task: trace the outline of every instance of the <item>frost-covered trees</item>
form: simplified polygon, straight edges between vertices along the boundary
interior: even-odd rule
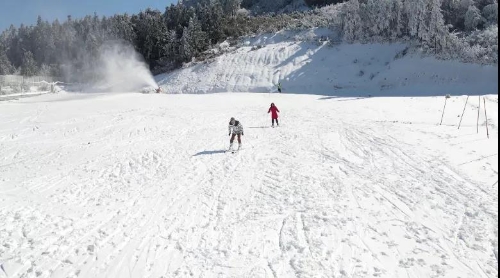
[[[338,6],[331,6],[306,12],[282,13],[282,7],[302,2],[298,0],[192,0],[169,6],[163,12],[149,9],[133,15],[124,14],[107,17],[89,16],[79,19],[69,18],[63,22],[55,21],[50,23],[39,17],[34,26],[11,27],[0,34],[0,74],[19,72],[26,74],[46,73],[61,74],[64,69],[78,70],[89,66],[102,44],[109,40],[120,40],[130,43],[144,58],[154,72],[163,72],[180,66],[193,58],[203,58],[212,55],[205,50],[227,39],[234,42],[239,36],[285,29],[333,26],[342,32],[347,42],[360,42],[398,40],[411,40],[417,42],[425,48],[437,51],[459,52],[463,49],[469,53],[467,57],[483,57],[486,62],[496,61],[498,56],[491,52],[498,47],[497,36],[493,30],[498,30],[498,0],[348,0]],[[325,5],[331,0],[307,0],[310,5]],[[253,15],[256,10],[278,12],[267,15]],[[238,12],[240,7],[253,9],[251,13]]]
[[[36,61],[34,59],[32,52],[28,51],[25,51],[22,60],[21,74],[25,76],[32,76],[37,74],[38,72]]]
[[[206,34],[202,29],[201,25],[197,18],[191,18],[188,27],[185,27],[183,31],[183,35],[181,39],[181,53],[184,61],[190,61],[194,57],[195,57],[208,48],[208,38]]]
[[[427,25],[427,34],[425,37],[424,41],[433,48],[443,49],[446,44],[446,40],[448,32],[444,22],[444,18],[441,9],[441,0],[427,0],[427,7],[425,19],[425,25]],[[437,49],[434,50],[437,51]]]
[[[442,6],[445,23],[451,25],[454,30],[471,32],[477,29],[485,29],[494,24],[498,24],[498,0],[442,0]]]
[[[235,16],[241,4],[241,0],[218,0],[216,1],[220,1],[222,7],[225,14],[231,16]]]
[[[362,38],[363,23],[361,19],[360,12],[361,14],[360,5],[358,0],[351,0],[344,6],[343,15],[343,28],[344,36],[347,41],[354,41]]]
[[[183,34],[181,40],[180,49],[180,53],[182,57],[182,60],[187,61],[191,59],[194,55],[194,50],[191,44],[192,40],[192,39],[189,32],[187,27],[184,27]]]
[[[56,20],[52,24],[39,18],[35,26],[28,26],[12,27],[0,33],[0,59],[1,75],[19,70],[24,74],[36,74],[38,70],[58,74],[57,71],[62,68],[69,68],[74,71],[87,66],[97,55],[99,47],[109,40],[121,40],[132,44],[144,58],[151,68],[173,68],[208,49],[210,45],[218,43],[233,34],[224,32],[227,16],[224,12],[221,0],[204,0],[203,4],[195,6],[173,5],[165,9],[164,13],[157,10],[148,9],[132,16],[125,14],[108,17],[88,16],[81,19],[74,19],[70,17],[62,23]],[[225,1],[227,10],[238,9],[239,1]]]
[[[468,9],[465,15],[464,26],[466,31],[472,31],[476,30],[478,26],[482,23],[482,17],[479,9],[471,4]]]
[[[487,26],[487,27],[491,25],[498,24],[498,3],[494,3],[485,6],[482,11],[482,14],[485,19]]]
[[[0,45],[0,75],[5,75],[12,74],[14,70],[6,54],[6,51],[2,50],[2,48]]]
[[[310,6],[321,6],[346,2],[346,0],[305,0],[306,4],[307,4]]]
[[[424,42],[435,42],[437,38],[443,35],[446,30],[440,6],[440,0],[365,0],[361,3],[357,0],[351,0],[345,4],[342,13],[342,28],[344,32],[344,38],[349,41],[357,40],[384,39],[392,39],[401,38],[405,36]]]
[[[495,63],[499,60],[497,52],[498,46],[497,35],[493,30],[498,30],[498,13],[496,0],[458,0],[454,1],[448,0],[351,0],[344,4],[341,13],[342,20],[338,26],[342,29],[345,40],[349,42],[364,42],[403,39],[409,39],[419,43],[424,49],[431,50],[436,54],[440,53],[448,57],[460,58],[464,60],[478,62]],[[455,25],[446,25],[446,17],[456,20]],[[456,32],[460,30],[465,31],[458,36]]]

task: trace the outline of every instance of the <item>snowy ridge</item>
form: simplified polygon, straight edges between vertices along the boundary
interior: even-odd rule
[[[416,54],[406,54],[407,45],[399,44],[356,44],[352,45],[340,44],[331,46],[320,39],[329,38],[333,40],[338,36],[323,28],[299,32],[283,32],[271,35],[263,35],[243,41],[242,46],[234,51],[220,56],[210,63],[197,64],[169,74],[157,76],[157,81],[167,93],[262,92],[275,91],[277,83],[281,80],[285,93],[316,94],[342,96],[420,96],[478,94],[495,94],[498,90],[498,67],[437,60],[431,57],[423,58]]]
[[[480,113],[480,131],[476,134],[476,120],[479,97],[470,98],[460,131],[457,126],[465,101],[464,96],[448,99],[443,125],[439,126],[444,99],[440,97],[403,98],[340,98],[309,95],[229,94],[204,95],[128,94],[54,94],[0,103],[0,253],[1,277],[482,277],[496,277],[498,273],[498,95],[486,96],[491,139],[486,138],[484,110]],[[227,121],[233,115],[244,124],[243,150],[237,155],[223,153],[228,144]],[[271,130],[267,109],[270,102],[275,102],[281,111],[281,127]]]

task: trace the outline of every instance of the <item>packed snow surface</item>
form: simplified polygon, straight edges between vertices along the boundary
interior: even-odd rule
[[[467,97],[455,96],[448,99],[443,124],[439,126],[445,97],[340,98],[311,95],[241,94],[175,95],[130,93],[126,94],[57,94],[0,102],[0,277],[498,277],[498,95],[489,95],[485,97],[490,138],[487,138],[483,98],[479,115],[479,134],[476,127],[480,97],[469,98],[461,128],[457,129]],[[236,117],[244,126],[243,149],[235,154],[223,152],[228,146],[227,124],[230,117]],[[271,128],[267,109],[273,101],[281,111],[279,128]]]

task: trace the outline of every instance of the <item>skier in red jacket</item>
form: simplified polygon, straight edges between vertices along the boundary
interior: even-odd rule
[[[272,119],[272,127],[274,127],[274,122],[276,121],[277,126],[279,126],[278,117],[278,113],[280,112],[278,108],[276,107],[274,103],[271,103],[271,105],[268,111],[268,113],[271,113]]]

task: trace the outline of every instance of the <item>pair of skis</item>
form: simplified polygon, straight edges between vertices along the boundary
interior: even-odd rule
[[[226,153],[230,152],[230,153],[234,154],[238,153],[241,149],[240,147],[237,149],[232,149],[231,147],[225,151]],[[280,125],[276,125],[275,127],[274,125],[270,127],[275,128],[276,126],[276,128],[280,127]]]
[[[233,154],[237,153],[242,149],[239,147],[236,149],[234,149],[230,147],[227,151],[226,149],[226,153],[231,152]]]

